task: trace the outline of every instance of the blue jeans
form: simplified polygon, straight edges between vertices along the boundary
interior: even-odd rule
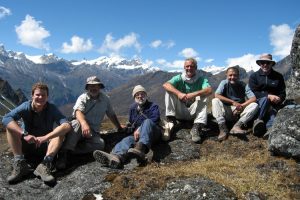
[[[272,106],[270,101],[267,97],[263,97],[258,99],[257,102],[259,106],[259,114],[258,119],[262,120],[266,123],[266,127],[267,129],[271,127],[275,118],[276,114],[277,114],[277,110]]]
[[[139,140],[137,141],[134,140],[134,136],[132,135],[126,137],[118,143],[117,143],[112,152],[112,153],[121,157],[125,156],[128,150],[133,147],[137,143],[135,142],[139,142],[145,145],[150,149],[152,144],[160,140],[161,136],[161,129],[153,122],[149,119],[145,119],[139,128],[140,131]]]

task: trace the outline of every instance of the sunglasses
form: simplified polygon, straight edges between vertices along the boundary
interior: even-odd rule
[[[260,63],[259,61],[260,65],[264,65],[264,64],[268,65],[272,63],[269,61],[260,61]]]

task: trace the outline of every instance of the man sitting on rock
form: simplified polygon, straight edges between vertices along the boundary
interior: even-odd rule
[[[44,182],[49,183],[54,182],[55,180],[51,173],[53,159],[56,155],[63,141],[65,134],[71,130],[71,127],[66,119],[57,108],[55,105],[48,102],[48,86],[42,83],[35,83],[32,88],[32,100],[23,103],[4,116],[2,122],[6,128],[8,143],[10,146],[14,155],[13,172],[7,179],[10,184],[18,182],[25,176],[33,171],[26,161],[27,160],[39,158],[43,161],[35,168],[34,174],[41,177]],[[18,120],[23,119],[23,127],[19,127]],[[53,129],[54,122],[59,125]]]
[[[65,169],[67,165],[67,157],[69,153],[80,154],[91,153],[96,150],[103,150],[105,145],[103,140],[100,136],[99,132],[101,123],[105,115],[109,116],[108,117],[117,128],[118,130],[122,130],[122,128],[117,117],[116,116],[109,99],[107,95],[100,90],[104,88],[103,84],[97,76],[88,77],[85,86],[86,92],[80,95],[77,100],[73,108],[73,117],[76,118],[71,121],[73,131],[68,134],[63,144],[61,151],[58,155],[58,160],[56,166],[59,169]]]
[[[99,162],[104,166],[115,168],[122,168],[125,162],[132,158],[136,158],[139,163],[143,163],[145,160],[145,155],[149,150],[151,148],[152,144],[160,140],[161,136],[161,127],[159,126],[160,118],[160,113],[158,105],[154,103],[147,100],[147,93],[144,87],[140,85],[136,85],[133,90],[132,95],[135,101],[135,103],[130,106],[129,119],[130,124],[129,129],[131,135],[126,137],[118,143],[116,145],[113,150],[110,154],[103,151],[97,150],[93,153],[95,160]]]
[[[207,96],[211,94],[212,89],[208,82],[206,78],[201,76],[197,69],[197,61],[193,58],[187,58],[184,63],[184,69],[183,73],[175,76],[170,80],[162,85],[166,91],[165,99],[166,111],[166,116],[167,122],[165,125],[165,131],[163,135],[163,140],[168,141],[173,128],[177,121],[175,120],[193,120],[193,126],[190,132],[193,142],[197,143],[201,141],[202,128],[206,125],[207,121]]]
[[[272,126],[275,117],[279,109],[283,107],[283,103],[286,97],[286,88],[283,76],[272,68],[276,63],[276,62],[272,60],[272,54],[262,54],[256,62],[260,67],[260,69],[252,74],[249,79],[249,86],[256,96],[259,107],[259,114],[257,120],[255,120],[253,127],[253,131],[254,135],[258,136],[262,136],[266,131],[266,130]]]
[[[232,134],[244,134],[247,132],[243,128],[256,114],[258,110],[258,106],[256,102],[256,98],[254,94],[250,89],[248,85],[243,82],[239,80],[239,70],[238,66],[229,67],[226,71],[226,75],[227,79],[221,81],[215,93],[215,97],[212,101],[212,113],[218,124],[220,132],[218,138],[219,141],[226,140],[229,133],[228,129],[226,125],[226,121],[237,121],[234,125],[230,132]]]

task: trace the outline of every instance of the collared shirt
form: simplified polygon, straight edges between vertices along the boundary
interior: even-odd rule
[[[239,103],[244,103],[245,101],[245,97],[247,97],[249,99],[255,96],[253,92],[251,90],[248,85],[241,81],[236,81],[236,83],[235,84],[231,84],[227,79],[221,81],[215,93],[221,95],[225,97],[233,100]]]
[[[14,109],[10,112],[5,115],[2,120],[2,123],[6,126],[12,121],[17,121],[21,119],[23,120],[23,129],[24,129],[32,135],[37,136],[42,136],[47,134],[52,131],[55,123],[58,125],[68,122],[64,115],[62,115],[55,105],[47,102],[46,106],[45,107],[41,112],[37,112],[33,111],[31,104],[33,104],[31,100],[23,103],[19,106]]]
[[[181,74],[180,74],[171,78],[168,82],[175,87],[175,88],[184,93],[190,93],[204,89],[210,87],[210,84],[209,84],[207,79],[198,75],[191,79],[196,79],[187,81],[183,79]]]
[[[97,132],[99,132],[101,123],[105,115],[105,114],[109,117],[110,117],[116,114],[115,113],[112,107],[109,99],[107,95],[102,92],[100,92],[99,96],[97,99],[93,99],[87,94],[89,93],[83,93],[83,94],[79,96],[73,108],[73,115],[75,118],[75,112],[76,110],[80,110],[85,116],[85,118],[91,129],[92,129]]]

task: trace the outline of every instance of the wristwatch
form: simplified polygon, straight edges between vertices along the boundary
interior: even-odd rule
[[[22,133],[21,137],[22,137],[23,140],[24,138],[24,137],[28,135],[28,132],[25,130],[23,130]]]

